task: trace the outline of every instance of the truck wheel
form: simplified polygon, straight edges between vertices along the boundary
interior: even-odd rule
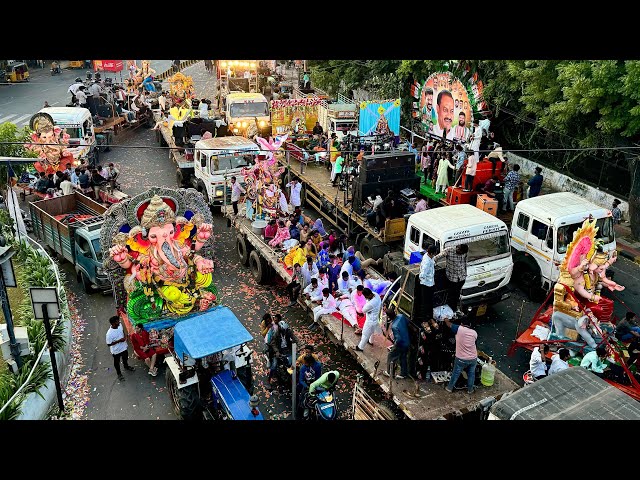
[[[378,404],[378,409],[381,411],[383,415],[387,416],[389,420],[398,420],[398,417],[394,411],[390,404],[393,403],[388,401],[383,401]]]
[[[168,367],[165,374],[167,387],[172,401],[174,411],[178,417],[184,420],[196,420],[201,417],[201,406],[196,383],[185,388],[179,389],[175,378],[170,369]]]
[[[372,258],[376,259],[384,257],[384,255],[390,251],[389,246],[385,244],[374,238],[368,236],[368,237],[363,238],[360,244],[360,250],[362,254],[365,258]]]
[[[176,177],[178,189],[183,187],[183,176],[182,171],[178,169],[176,173]]]
[[[268,280],[268,267],[257,252],[254,250],[249,253],[249,267],[254,278],[258,284],[265,284]]]
[[[86,276],[85,274],[81,272],[80,274],[81,276],[81,280],[85,293],[90,294],[94,293],[94,289],[93,289],[90,281]]]
[[[238,234],[236,240],[236,245],[238,254],[240,261],[243,266],[247,266],[249,259],[249,250],[247,242],[243,235]]]

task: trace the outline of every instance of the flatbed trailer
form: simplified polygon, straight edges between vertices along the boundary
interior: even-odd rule
[[[422,383],[418,387],[418,383],[412,379],[393,380],[383,375],[388,352],[387,348],[392,342],[386,337],[379,335],[374,336],[374,346],[368,346],[363,353],[353,350],[360,340],[351,327],[346,327],[343,321],[332,315],[322,315],[319,319],[319,324],[328,338],[335,343],[343,346],[373,379],[393,400],[409,419],[423,420],[440,419],[450,419],[481,410],[486,413],[492,404],[506,394],[518,389],[518,385],[497,369],[492,387],[482,387],[474,394],[459,393],[449,394],[442,384]],[[222,211],[224,215],[232,220],[237,233],[236,241],[237,251],[243,265],[248,265],[256,281],[262,284],[266,283],[276,275],[286,283],[290,283],[292,276],[280,259],[284,256],[267,244],[261,235],[254,233],[249,220],[245,217],[234,217],[230,206],[225,206]],[[311,302],[299,296],[298,303],[304,308],[307,315],[312,319],[313,315]],[[378,280],[381,276],[376,270],[368,269],[368,273]]]
[[[168,155],[170,160],[179,170],[177,174],[176,173],[178,187],[183,186],[183,179],[194,173],[194,166],[193,159],[189,160],[188,161],[184,153],[184,149],[177,146],[171,131],[165,121],[161,121],[159,124],[157,139],[161,145],[170,147]]]
[[[359,250],[367,257],[381,257],[390,250],[389,243],[400,241],[404,239],[406,227],[406,221],[404,217],[386,220],[384,229],[377,233],[368,223],[365,215],[355,210],[351,201],[351,195],[333,185],[330,179],[330,173],[323,164],[317,164],[301,161],[295,151],[297,145],[286,143],[287,154],[284,159],[280,160],[281,165],[289,168],[290,179],[298,179],[302,185],[302,198],[304,203],[316,211],[338,231],[354,237]]]

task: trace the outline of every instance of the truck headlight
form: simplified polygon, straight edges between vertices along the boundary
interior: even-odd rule
[[[238,128],[234,128],[233,131],[234,133],[238,133],[239,132]]]
[[[223,189],[216,189],[215,194],[216,197],[222,197],[223,195]]]
[[[265,127],[266,126],[266,122],[264,120],[260,120],[259,122],[259,126],[261,127]]]

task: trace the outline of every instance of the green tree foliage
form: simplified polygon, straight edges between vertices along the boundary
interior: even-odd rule
[[[37,154],[24,148],[22,142],[29,142],[32,131],[26,126],[19,130],[16,125],[10,122],[0,123],[0,156],[11,157],[36,158]],[[0,165],[0,183],[5,183],[7,169],[5,165]],[[21,172],[25,171],[27,166],[23,164],[21,165],[13,165],[14,172],[19,176]]]

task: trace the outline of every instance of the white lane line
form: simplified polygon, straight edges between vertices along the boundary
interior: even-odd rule
[[[15,116],[17,114],[13,114],[0,118],[0,123],[3,123],[7,121],[11,118]]]
[[[52,104],[50,105],[53,106],[60,104],[59,103],[61,102],[56,102]]]
[[[17,125],[19,124],[19,122],[23,121],[28,118],[29,118],[34,114],[24,114],[11,122]]]

